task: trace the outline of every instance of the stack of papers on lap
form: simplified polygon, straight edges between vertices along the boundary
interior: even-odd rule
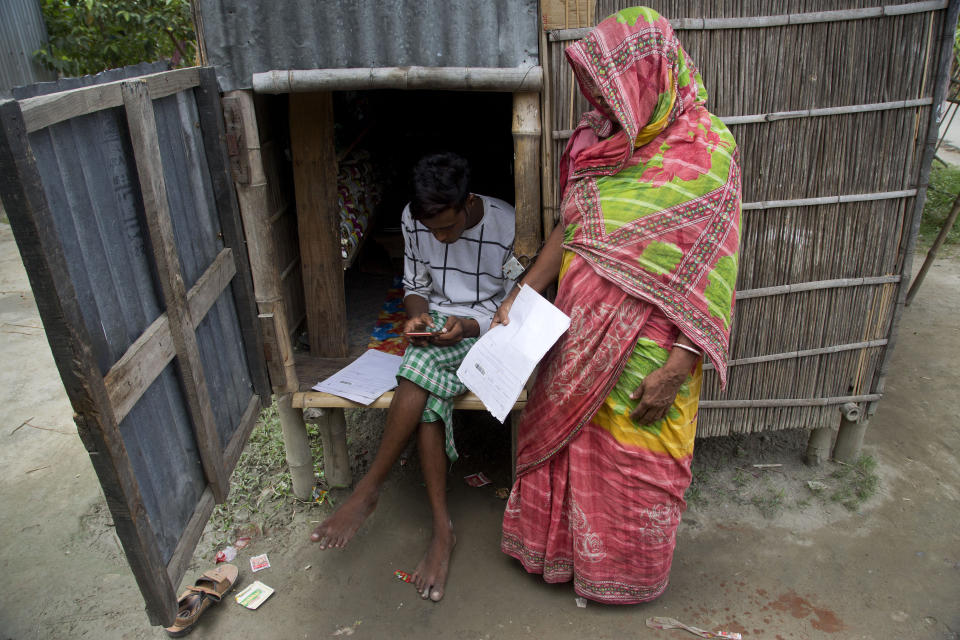
[[[399,356],[371,349],[366,351],[362,356],[330,377],[312,387],[315,391],[320,391],[346,398],[360,404],[369,405],[386,392],[397,386],[396,374],[403,359]]]
[[[523,286],[509,312],[509,324],[495,327],[477,341],[468,353],[457,372],[458,377],[471,391],[477,395],[494,417],[503,422],[513,406],[536,365],[570,325],[570,318],[528,286]]]

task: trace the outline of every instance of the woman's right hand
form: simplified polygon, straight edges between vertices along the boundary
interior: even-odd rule
[[[509,321],[508,314],[515,299],[519,294],[521,286],[530,286],[536,291],[542,293],[552,284],[556,284],[562,262],[563,249],[564,225],[558,224],[553,230],[540,252],[536,260],[522,276],[522,282],[517,283],[501,303],[495,314],[491,324],[491,328],[500,325],[507,325]]]
[[[520,285],[516,285],[501,303],[494,316],[490,326],[491,329],[496,326],[509,324],[509,312],[513,302],[519,293],[520,289]]]

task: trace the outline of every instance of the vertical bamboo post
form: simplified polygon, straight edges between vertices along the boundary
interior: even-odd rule
[[[294,495],[301,500],[306,500],[310,498],[314,484],[314,474],[311,449],[309,439],[302,412],[291,405],[292,394],[285,393],[278,396],[277,401],[286,459],[290,471]]]
[[[342,259],[340,252],[336,178],[337,168],[333,137],[334,117],[331,92],[316,93],[294,93],[289,96],[291,146],[302,269],[311,355],[321,357],[346,357],[348,348]]]
[[[834,459],[841,462],[852,463],[859,457],[863,442],[865,432],[868,426],[868,421],[860,422],[862,414],[859,405],[851,402],[840,406],[841,420],[833,455]]]
[[[201,13],[198,2],[193,1],[190,3],[191,15],[194,26],[194,31],[196,36],[197,50],[196,58],[192,63],[198,66],[208,66],[208,59],[205,38],[205,31]]]
[[[523,256],[534,258],[541,244],[540,147],[541,123],[540,125],[539,93],[529,92],[513,93],[513,120],[512,129],[514,141],[514,168],[516,207],[516,230],[514,252],[518,257]]]
[[[291,474],[293,492],[299,499],[309,499],[315,482],[309,438],[301,412],[291,407],[291,393],[298,390],[299,384],[294,362],[292,340],[288,330],[277,253],[270,222],[270,191],[261,150],[261,142],[252,92],[234,91],[226,94],[223,100],[226,124],[227,147],[240,169],[234,172],[234,185],[243,222],[257,305],[260,312],[261,326],[269,351],[267,355],[273,388],[277,396],[278,410],[286,458]]]
[[[555,214],[557,207],[554,182],[555,178],[553,168],[556,164],[554,158],[554,142],[552,137],[553,123],[553,81],[551,75],[553,70],[550,64],[550,49],[546,31],[541,28],[540,33],[540,56],[544,82],[541,94],[541,170],[542,226],[542,238],[545,240],[553,230]]]
[[[352,483],[352,476],[346,440],[346,428],[344,412],[342,408],[326,408],[322,409],[304,409],[304,416],[305,420],[318,426],[322,440],[324,461],[324,474],[328,485],[332,487],[349,487]]]
[[[233,91],[225,94],[222,101],[224,113],[228,152],[234,161],[234,183],[243,225],[256,302],[262,322],[271,322],[273,327],[263,332],[272,339],[268,345],[273,348],[267,356],[274,392],[296,392],[299,387],[293,356],[293,343],[287,327],[287,312],[283,297],[278,254],[271,224],[271,187],[268,183],[253,95],[250,91]]]
[[[832,428],[826,427],[811,430],[808,442],[808,446],[804,458],[805,464],[809,466],[819,466],[829,459],[833,436],[833,432]]]

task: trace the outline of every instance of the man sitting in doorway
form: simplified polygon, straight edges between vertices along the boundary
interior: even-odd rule
[[[413,170],[413,198],[402,214],[402,228],[405,246],[404,270],[405,308],[408,318],[404,331],[431,335],[410,338],[398,375],[398,386],[387,415],[380,446],[367,474],[359,481],[350,497],[310,535],[323,549],[344,547],[376,506],[382,483],[412,436],[416,432],[422,470],[433,517],[433,536],[428,548],[412,577],[421,597],[435,601],[442,599],[455,538],[445,499],[447,459],[457,460],[452,431],[453,399],[467,390],[455,374],[462,360],[479,336],[486,332],[500,303],[514,283],[503,276],[503,266],[512,254],[515,223],[515,208],[501,200],[468,192],[469,168],[466,160],[451,152],[422,157]]]

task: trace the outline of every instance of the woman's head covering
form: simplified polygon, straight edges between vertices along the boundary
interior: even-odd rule
[[[561,207],[565,228],[564,247],[588,261],[594,272],[632,296],[656,306],[710,357],[724,385],[738,261],[740,198],[740,172],[736,142],[725,125],[705,108],[706,92],[695,66],[678,41],[668,21],[651,9],[639,7],[620,11],[598,24],[586,37],[567,48],[566,53],[582,91],[595,109],[584,114],[568,144],[559,168],[564,197]],[[578,291],[578,298],[590,298],[590,292]]]
[[[566,49],[567,60],[573,69],[582,93],[596,110],[584,114],[575,137],[584,129],[589,129],[587,144],[576,144],[572,178],[587,172],[594,175],[609,175],[617,172],[629,163],[637,148],[648,144],[670,126],[683,113],[706,102],[707,94],[695,66],[678,41],[669,22],[655,11],[645,7],[634,7],[617,12],[600,23],[585,37]],[[564,163],[561,173],[570,168]]]

